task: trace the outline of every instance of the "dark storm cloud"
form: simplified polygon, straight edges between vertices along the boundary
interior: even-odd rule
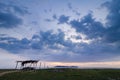
[[[40,37],[42,41],[44,41],[45,44],[48,44],[53,45],[55,43],[62,43],[64,40],[64,33],[60,31],[59,32],[58,34],[53,34],[53,31],[48,31],[46,32],[40,32]]]
[[[40,45],[44,47],[44,46],[48,46],[48,48],[53,48],[53,49],[61,49],[58,47],[58,45],[61,45],[65,47],[70,47],[70,46],[73,46],[73,44],[72,44],[73,43],[67,40],[67,41],[64,39],[65,35],[64,32],[61,31],[61,30],[58,30],[58,33],[57,34],[56,33],[53,33],[53,31],[52,30],[44,32],[41,31],[39,35],[34,35],[32,39],[37,41],[35,41],[35,44],[38,44],[36,45],[36,49],[41,46]],[[34,43],[33,46],[35,46]],[[40,45],[39,44],[40,44]]]
[[[120,21],[119,23],[120,19],[120,0],[113,0],[110,2],[106,2],[103,4],[102,5],[102,6],[107,8],[109,12],[109,13],[106,19],[107,19],[108,22],[106,23],[109,28],[108,28],[106,32],[106,36],[105,36],[107,40],[107,41],[112,42],[120,41]]]
[[[92,44],[82,43],[73,43],[72,41],[64,39],[65,35],[63,31],[59,30],[58,29],[58,33],[54,33],[51,29],[50,31],[44,31],[46,32],[41,31],[40,33],[35,35],[29,40],[25,38],[24,38],[20,40],[17,39],[12,37],[4,37],[4,35],[0,37],[0,48],[1,48],[13,53],[17,53],[21,52],[25,50],[29,50],[30,49],[38,51],[37,53],[41,53],[39,54],[42,55],[40,56],[45,55],[46,59],[54,61],[68,61],[66,62],[73,61],[80,61],[84,62],[93,61],[99,61],[109,57],[114,57],[113,53],[116,53],[114,54],[118,55],[119,51],[118,47],[113,45],[110,45],[106,43],[100,42],[97,40],[91,43]],[[82,38],[78,37],[76,38],[80,39]],[[56,52],[53,51],[56,50]],[[33,55],[36,55],[36,52],[35,54]],[[47,50],[47,54],[46,52]]]
[[[89,13],[86,15],[80,20],[72,20],[68,22],[69,19],[65,21],[61,22],[61,24],[67,23],[68,24],[72,26],[78,33],[82,33],[87,35],[87,39],[94,39],[94,41],[89,44],[85,43],[74,43],[70,41],[67,41],[70,43],[68,43],[64,41],[64,43],[62,43],[66,48],[63,53],[66,51],[66,53],[75,53],[71,56],[75,56],[73,57],[72,57],[68,54],[62,54],[62,56],[58,55],[60,56],[55,55],[55,57],[59,58],[60,61],[64,60],[73,61],[81,61],[85,62],[92,61],[104,61],[109,58],[113,58],[114,57],[119,56],[120,50],[120,22],[119,24],[120,18],[120,4],[119,6],[120,1],[118,0],[111,0],[113,1],[106,2],[101,6],[103,6],[107,8],[109,12],[106,18],[107,20],[106,26],[104,26],[101,22],[96,20],[93,16],[92,13]],[[53,54],[52,56],[54,56]],[[101,39],[98,39],[99,38]],[[66,43],[66,46],[65,44]],[[65,57],[62,57],[63,56]]]
[[[11,5],[14,9],[15,12],[21,14],[21,15],[30,14],[27,9],[26,7],[20,7],[16,6],[12,5],[14,6]]]
[[[25,8],[24,8],[9,4],[1,3],[0,4],[0,27],[3,28],[11,28],[16,27],[22,24],[23,21],[22,18],[19,17],[22,16],[29,13],[28,12]]]
[[[24,38],[20,40],[17,39],[12,37],[3,37],[5,36],[0,37],[0,48],[2,48],[11,52],[15,53],[20,51],[21,50],[28,49],[41,50],[45,48],[43,47],[47,47],[49,50],[49,48],[51,49],[58,50],[62,48],[61,46],[68,48],[70,48],[74,47],[74,45],[70,40],[66,40],[64,39],[65,35],[64,32],[63,32],[60,30],[58,30],[58,33],[53,33],[53,32],[51,29],[50,31],[46,31],[46,32],[41,31],[39,34],[33,35],[32,39],[28,40],[29,39]]]
[[[61,15],[58,20],[58,24],[61,24],[68,23],[69,19],[69,16]]]
[[[9,13],[1,13],[0,11],[0,23],[1,21],[0,27],[7,28],[12,28],[17,26],[21,24],[22,24],[22,19],[18,17],[13,14]]]
[[[64,40],[64,36],[65,36],[63,32],[62,32],[60,29],[56,35],[54,32],[54,35],[52,30],[51,29],[50,31],[42,32],[42,31],[38,34],[37,35],[33,35],[32,39],[28,40],[29,39],[24,38],[21,40],[15,39],[17,38],[9,37],[4,37],[4,35],[0,37],[0,48],[2,48],[14,53],[14,52],[18,52],[23,49],[36,49],[34,50],[38,49],[40,50],[44,48],[45,47],[52,48],[56,49],[60,47],[57,46],[60,44],[65,46],[69,46]]]
[[[71,23],[69,23],[72,27],[76,29],[77,32],[81,32],[87,35],[89,39],[90,38],[94,38],[101,37],[102,36],[105,29],[102,24],[103,23],[99,23],[101,22],[95,20],[95,18],[93,18],[92,13],[90,13],[88,14],[81,19],[81,21],[79,20],[73,20],[69,22]]]
[[[2,48],[9,51],[9,52],[16,53],[23,49],[28,49],[29,47],[29,45],[30,41],[25,38],[24,38],[21,40],[15,39],[17,38],[9,37],[0,37],[0,48]]]
[[[120,18],[120,4],[119,6],[120,0],[111,0],[113,1],[109,1],[102,4],[102,8],[103,7],[107,8],[108,12],[109,12],[106,18],[107,21],[106,26],[102,26],[104,25],[99,21],[98,20],[97,22],[95,18],[93,18],[92,13],[90,13],[82,18],[81,20],[73,20],[69,22],[71,23],[69,23],[72,27],[76,29],[77,32],[81,32],[87,35],[89,39],[90,38],[94,38],[101,37],[103,41],[109,42],[111,43],[115,42],[119,42],[120,40],[120,34],[119,36],[120,32],[120,22],[119,24]]]

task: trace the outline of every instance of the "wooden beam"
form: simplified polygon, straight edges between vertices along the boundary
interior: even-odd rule
[[[15,69],[17,69],[18,63],[17,61]]]

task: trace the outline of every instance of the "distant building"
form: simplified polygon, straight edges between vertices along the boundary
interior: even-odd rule
[[[56,66],[53,68],[71,68],[75,69],[79,67],[77,66]]]

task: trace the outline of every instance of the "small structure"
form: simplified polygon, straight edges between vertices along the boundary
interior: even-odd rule
[[[18,64],[20,63],[21,64],[20,69],[27,70],[32,70],[36,69],[38,61],[39,60],[27,60],[23,61],[16,61],[16,65],[15,69],[18,69]]]
[[[77,66],[57,66],[53,67],[59,69],[57,68],[62,69],[64,68],[65,70],[65,68],[76,69],[79,67]]]

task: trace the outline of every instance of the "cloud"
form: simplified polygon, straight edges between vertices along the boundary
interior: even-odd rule
[[[71,10],[78,16],[80,16],[81,13],[79,12],[77,11],[79,10]]]
[[[0,13],[0,20],[1,24],[0,22],[0,27],[5,28],[12,28],[16,27],[21,24],[22,24],[22,19],[10,13]]]
[[[49,31],[44,31],[46,32],[41,31],[40,33],[36,34],[32,37],[33,38],[29,40],[25,38],[24,38],[20,40],[17,39],[12,37],[3,37],[3,35],[0,39],[0,48],[1,48],[8,51],[8,52],[16,54],[16,53],[29,58],[32,59],[34,58],[39,59],[39,58],[43,60],[50,61],[54,61],[71,62],[77,62],[81,61],[81,62],[98,61],[104,61],[107,57],[107,59],[112,58],[116,56],[119,56],[119,47],[115,45],[111,45],[106,43],[104,43],[98,40],[94,40],[93,42],[89,44],[81,42],[79,43],[75,43],[68,39],[69,40],[65,40],[65,35],[63,31],[59,30],[57,31],[59,32],[55,33],[51,30]],[[81,39],[81,37],[77,37],[75,38]]]
[[[67,23],[73,27],[76,31],[76,32],[85,34],[86,36],[87,34],[87,39],[93,39],[93,42],[88,45],[89,44],[79,44],[82,46],[72,48],[74,53],[83,53],[82,57],[88,58],[85,60],[88,61],[93,61],[91,60],[96,61],[103,60],[107,57],[111,58],[112,56],[116,56],[118,55],[119,57],[119,51],[120,53],[119,47],[120,43],[119,45],[120,38],[119,34],[120,34],[119,24],[118,21],[119,23],[119,18],[120,18],[118,14],[119,14],[119,2],[116,0],[117,1],[107,2],[102,5],[103,6],[104,4],[105,8],[106,6],[109,12],[108,15],[106,19],[107,19],[107,23],[106,24],[108,25],[104,26],[100,21],[98,21],[93,17],[92,13],[89,13],[83,17],[81,18],[83,19],[77,20],[72,20],[68,22],[70,23]],[[82,49],[79,48],[82,47]],[[85,55],[89,54],[88,55],[88,56]],[[94,59],[91,58],[95,57],[94,58]],[[83,61],[85,61],[84,58]],[[81,60],[82,62],[82,59]]]
[[[118,0],[111,0],[113,1],[108,1],[102,4],[103,7],[107,8],[108,12],[109,12],[106,19],[107,19],[107,23],[106,23],[108,28],[105,34],[106,34],[105,39],[106,37],[106,41],[111,42],[115,42],[120,41],[120,34],[119,36],[120,32],[120,22],[119,24],[120,18],[120,4],[119,6],[120,1]]]
[[[77,11],[80,11],[73,8],[71,3],[67,3],[69,4],[67,5],[70,10],[78,16],[80,16],[80,12]]]
[[[55,13],[52,17],[54,18],[52,19],[57,19],[57,17]]]
[[[63,32],[60,30],[59,30],[57,34],[54,33],[53,35],[53,31],[49,30],[51,31],[47,31],[45,32],[41,31],[39,34],[35,35],[33,35],[32,39],[28,40],[27,38],[24,38],[20,40],[16,38],[10,37],[5,37],[7,36],[3,37],[5,36],[0,37],[0,48],[4,49],[13,53],[17,53],[21,50],[28,49],[37,49],[35,50],[40,49],[40,50],[43,49],[45,47],[52,48],[56,49],[60,47],[60,45],[68,46],[68,45],[64,40],[64,36],[65,36]]]
[[[102,23],[98,21],[95,20],[95,18],[93,18],[92,13],[90,13],[86,15],[80,20],[73,20],[69,22],[71,23],[69,23],[72,27],[73,28],[78,32],[81,33],[86,34],[88,38],[93,39],[91,38],[96,38],[104,36],[103,35],[103,31],[104,33],[105,29]]]
[[[55,34],[55,32],[54,34],[52,30],[49,31],[44,32],[42,30],[39,35],[34,35],[32,39],[33,42],[32,47],[36,48],[35,49],[39,48],[37,49],[41,48],[45,47],[45,46],[49,48],[53,48],[57,49],[59,44],[61,45],[65,45],[65,43],[64,36],[65,36],[64,32],[63,32],[60,30],[57,31],[59,32]],[[37,45],[36,46],[36,44],[37,44]]]
[[[22,15],[29,14],[30,14],[27,9],[26,7],[20,7],[13,5],[11,5],[16,13],[18,13]]]
[[[69,16],[61,15],[58,20],[58,24],[61,24],[68,23],[69,19]]]
[[[87,35],[88,37],[88,38],[92,39],[93,38],[102,38],[100,39],[108,43],[110,43],[119,42],[120,40],[120,34],[119,36],[120,32],[120,26],[119,28],[120,24],[119,23],[120,19],[119,10],[120,12],[119,0],[111,0],[113,1],[109,1],[102,4],[102,8],[103,7],[107,8],[109,13],[108,14],[106,18],[107,22],[105,26],[99,21],[96,21],[95,17],[94,19],[92,13],[90,13],[86,15],[80,20],[71,20],[69,24],[73,27],[72,28],[76,29],[77,32],[81,33],[81,32]]]
[[[12,28],[17,27],[23,23],[23,21],[21,17],[19,16],[22,16],[29,13],[28,12],[25,8],[24,8],[13,5],[2,3],[0,3],[0,28]]]
[[[86,44],[77,44],[71,47],[72,46],[66,47],[64,46],[63,48],[61,45],[57,45],[55,46],[60,48],[52,48],[47,45],[45,46],[46,45],[41,46],[44,48],[40,49],[28,49],[22,52],[21,50],[21,55],[25,55],[23,56],[28,57],[31,59],[40,59],[44,61],[51,61],[66,62],[93,62],[104,61],[102,62],[107,61],[109,61],[111,58],[111,60],[117,56],[120,56],[118,51],[115,47],[114,49],[113,46],[110,46],[105,44],[105,45],[100,43],[99,45],[95,44],[88,45]],[[120,59],[116,59],[115,61],[116,61]],[[112,53],[115,52],[115,54]],[[24,53],[26,54],[23,54]]]
[[[68,3],[68,8],[71,9],[72,9],[72,7],[71,3]]]
[[[23,49],[27,49],[30,48],[29,45],[30,41],[25,38],[24,38],[21,40],[15,39],[17,38],[9,37],[0,37],[0,48],[1,48],[13,53],[16,53]]]
[[[45,21],[50,22],[54,21],[50,19],[45,19]]]
[[[48,18],[44,20],[47,22],[54,22],[52,21],[57,20],[57,15],[55,14],[51,17],[54,19],[48,19]]]
[[[108,1],[102,4],[102,8],[103,7],[107,8],[108,12],[108,14],[106,18],[107,22],[106,21],[106,25],[104,25],[99,21],[98,21],[94,18],[92,13],[89,13],[83,17],[81,18],[83,19],[77,20],[73,20],[69,21],[69,25],[71,25],[77,32],[86,34],[89,40],[90,39],[94,39],[99,38],[102,40],[100,41],[104,41],[108,43],[120,42],[120,26],[119,28],[120,24],[119,25],[120,17],[120,7],[119,5],[120,1],[118,0],[111,0],[113,1]]]

